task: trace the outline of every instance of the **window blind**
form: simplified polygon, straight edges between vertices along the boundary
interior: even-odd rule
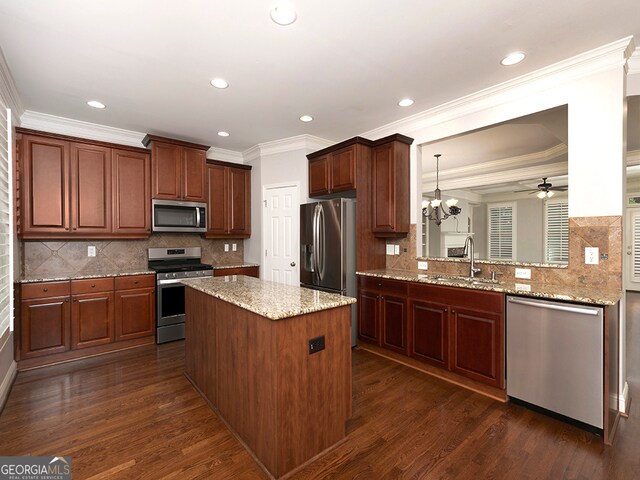
[[[488,211],[489,228],[488,237],[488,241],[489,259],[496,260],[513,260],[515,253],[515,238],[514,217],[515,203],[504,203],[502,204],[488,204]]]
[[[545,259],[547,262],[560,263],[567,263],[569,252],[568,227],[568,204],[567,200],[556,200],[558,201],[547,200],[545,207]]]
[[[13,273],[12,258],[13,244],[11,209],[12,209],[11,198],[12,164],[11,157],[12,153],[11,144],[11,113],[0,97],[0,337],[4,334],[6,330],[12,327],[13,287]]]
[[[632,277],[634,282],[640,282],[640,213],[632,212],[632,233],[633,237],[632,246]]]

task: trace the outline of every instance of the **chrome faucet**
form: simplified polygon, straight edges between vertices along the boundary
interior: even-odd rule
[[[481,269],[475,267],[474,248],[474,244],[473,237],[470,235],[466,237],[464,245],[464,253],[469,255],[470,260],[469,269],[469,277],[474,278],[476,273],[480,273]]]

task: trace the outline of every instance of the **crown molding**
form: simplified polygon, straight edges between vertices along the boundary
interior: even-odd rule
[[[505,171],[514,170],[520,170],[530,166],[535,163],[544,163],[539,167],[544,167],[550,164],[542,162],[548,162],[558,157],[568,154],[568,147],[564,144],[559,144],[546,150],[529,154],[470,165],[462,167],[439,171],[439,178],[448,182],[455,179],[472,176],[480,170],[484,173],[498,176]],[[430,172],[422,175],[423,184],[433,184],[435,189],[436,172]]]
[[[630,75],[636,74],[640,74],[640,47],[637,47],[632,54],[628,60],[627,65],[628,65],[628,69],[627,73]]]
[[[21,118],[21,126],[25,128],[79,137],[82,138],[132,146],[143,148],[142,141],[145,135],[144,133],[127,130],[58,116],[26,110]]]
[[[521,76],[462,97],[416,114],[365,132],[360,135],[369,138],[379,138],[395,132],[402,132],[411,136],[412,132],[424,129],[430,126],[466,116],[510,101],[532,91],[539,91],[550,85],[560,84],[575,80],[617,67],[624,67],[633,51],[633,37],[629,36],[622,39],[537,70]]]
[[[24,109],[20,98],[12,75],[3,52],[0,47],[0,97],[6,106],[12,110],[13,122],[16,126],[20,126],[20,119],[24,111]]]
[[[209,159],[241,164],[244,163],[243,155],[241,152],[215,147],[210,147],[207,153],[207,158]]]
[[[246,164],[265,156],[283,153],[298,150],[305,150],[305,154],[313,152],[334,144],[335,142],[311,135],[305,134],[258,144],[244,151],[242,155]]]

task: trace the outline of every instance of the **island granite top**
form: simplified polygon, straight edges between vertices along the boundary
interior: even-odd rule
[[[78,272],[70,273],[40,274],[23,275],[17,282],[23,284],[41,282],[64,281],[96,278],[111,277],[116,277],[140,275],[155,275],[155,271],[141,269],[143,270],[134,270],[128,271],[124,270],[102,271],[79,273]]]
[[[599,289],[595,287],[580,287],[572,285],[554,285],[522,280],[518,282],[508,282],[473,284],[463,283],[456,281],[453,275],[425,274],[413,271],[386,269],[357,272],[358,275],[429,284],[490,291],[538,298],[571,301],[595,305],[614,305],[619,301],[623,294],[622,290],[618,291],[608,291]],[[441,279],[448,276],[451,280]]]
[[[272,320],[279,320],[310,313],[349,305],[356,302],[355,298],[289,285],[266,281],[242,275],[236,276],[198,278],[192,279],[183,279],[182,283],[197,290]]]

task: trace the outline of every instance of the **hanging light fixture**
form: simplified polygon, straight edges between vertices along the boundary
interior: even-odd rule
[[[436,225],[440,225],[442,221],[446,219],[450,216],[456,216],[461,213],[461,208],[457,206],[458,200],[454,198],[450,199],[445,202],[446,210],[443,205],[441,198],[441,192],[439,188],[439,159],[442,154],[435,154],[436,162],[436,188],[434,192],[434,199],[430,201],[423,200],[422,205],[422,214],[430,220],[435,221]]]

